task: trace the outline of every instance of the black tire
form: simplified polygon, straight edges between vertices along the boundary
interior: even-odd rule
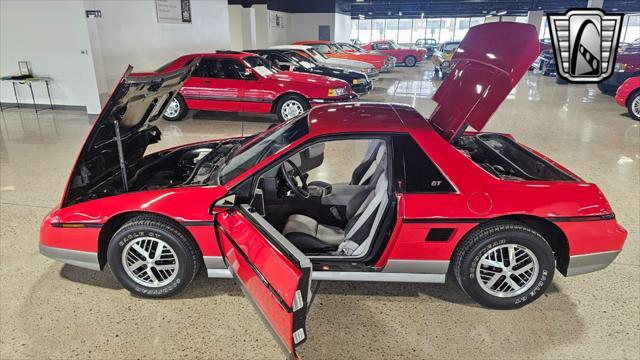
[[[413,67],[416,65],[417,61],[415,57],[411,55],[408,55],[404,60],[404,64],[408,67]]]
[[[276,107],[276,114],[280,122],[284,121],[289,120],[283,112],[285,104],[292,102],[297,102],[303,111],[309,110],[310,106],[307,100],[303,97],[299,95],[295,94],[287,94],[280,98]]]
[[[543,237],[532,229],[521,223],[513,221],[497,221],[474,229],[465,236],[453,256],[453,272],[458,283],[465,293],[478,303],[486,307],[496,309],[513,309],[522,307],[534,301],[543,294],[552,282],[555,269],[555,261],[552,249]],[[477,279],[476,275],[480,261],[484,255],[501,247],[510,244],[518,245],[520,254],[526,249],[535,256],[529,259],[536,259],[538,266],[537,276],[532,269],[529,281],[524,282],[522,293],[516,293],[512,296],[503,292],[504,297],[497,296],[484,289],[480,284],[481,279]],[[488,287],[497,293],[506,279],[506,275],[499,275],[493,285]],[[496,270],[493,275],[508,271],[510,280],[522,282],[521,278],[511,275],[510,271],[516,271],[508,261],[509,269]]]
[[[113,236],[108,247],[107,258],[112,271],[120,283],[134,295],[149,298],[160,298],[172,296],[183,290],[196,276],[202,264],[202,256],[196,244],[186,232],[162,217],[154,215],[142,215],[134,218],[123,225]],[[173,252],[177,260],[178,268],[174,277],[164,285],[156,287],[144,285],[134,280],[125,268],[123,261],[123,252],[132,241],[142,241],[141,237],[147,237],[164,242]],[[148,250],[148,255],[154,254],[158,247],[151,246]],[[143,264],[137,269],[143,269],[137,273],[145,272],[149,265]],[[154,277],[158,277],[158,271],[156,270]],[[153,262],[164,261],[160,259]]]
[[[633,110],[633,102],[636,101],[640,101],[636,99],[640,99],[640,91],[638,90],[637,90],[632,93],[629,96],[627,100],[627,108],[629,113],[632,118],[636,120],[640,120],[640,114],[636,111]]]
[[[168,121],[179,121],[184,119],[188,112],[188,108],[184,99],[181,94],[177,94],[172,101],[175,100],[179,108],[177,112],[170,112],[170,108],[171,104],[165,111],[163,118]]]

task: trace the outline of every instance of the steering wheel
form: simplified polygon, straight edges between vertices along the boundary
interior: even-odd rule
[[[280,170],[285,180],[287,185],[293,193],[300,197],[305,199],[309,197],[309,193],[308,186],[306,182],[306,178],[302,172],[296,164],[292,161],[288,159],[280,165]],[[286,164],[290,165],[293,170],[293,174],[289,174],[285,167],[285,163]],[[302,184],[303,185],[298,186],[296,179],[297,176]]]

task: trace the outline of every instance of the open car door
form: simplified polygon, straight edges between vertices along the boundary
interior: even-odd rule
[[[215,228],[221,251],[230,271],[243,290],[246,296],[250,299],[280,345],[290,358],[297,358],[295,348],[304,342],[307,337],[305,326],[310,291],[311,261],[256,212],[247,205],[242,204],[216,214]]]

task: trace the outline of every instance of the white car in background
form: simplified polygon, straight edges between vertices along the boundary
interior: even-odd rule
[[[300,51],[304,53],[312,59],[325,66],[334,67],[346,70],[356,71],[365,73],[369,78],[374,79],[379,76],[378,70],[371,64],[366,62],[348,59],[330,58],[327,57],[316,50],[312,46],[302,45],[278,45],[269,47],[269,49],[283,49]]]

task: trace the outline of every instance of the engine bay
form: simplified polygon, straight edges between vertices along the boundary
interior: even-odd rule
[[[460,136],[453,145],[466,156],[489,173],[503,180],[513,180],[517,181],[528,180],[567,181],[576,181],[576,179],[520,145],[510,138],[499,134],[484,133],[482,134]]]

